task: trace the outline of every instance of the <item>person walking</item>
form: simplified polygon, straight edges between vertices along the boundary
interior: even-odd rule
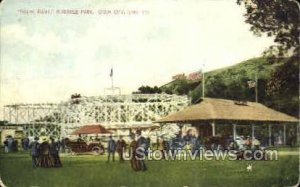
[[[119,157],[119,161],[122,162],[124,161],[123,154],[125,153],[126,147],[126,143],[122,136],[120,136],[118,141],[117,142],[116,149],[118,153]]]
[[[39,139],[38,137],[35,137],[33,142],[29,145],[30,150],[31,148],[32,164],[33,168],[35,168],[39,166],[39,148],[40,144],[38,143]]]
[[[115,159],[116,144],[115,139],[114,141],[112,137],[110,134],[109,138],[107,150],[108,152],[108,158],[107,162],[111,161],[110,160],[111,155],[112,156],[112,160],[114,163]]]

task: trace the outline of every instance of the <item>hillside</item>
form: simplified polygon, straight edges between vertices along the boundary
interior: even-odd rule
[[[294,89],[297,79],[298,73],[297,63],[288,68],[296,68],[293,75],[286,75],[289,77],[285,77],[285,91],[280,91],[277,93],[273,93],[269,87],[271,79],[274,78],[274,73],[284,65],[286,61],[284,58],[281,63],[271,64],[264,58],[254,58],[242,62],[232,66],[219,69],[207,72],[205,72],[205,96],[208,97],[242,100],[255,101],[255,87],[249,87],[248,81],[255,81],[255,75],[257,71],[258,82],[257,86],[258,92],[258,101],[277,110],[285,112],[298,117],[299,95],[298,90]],[[200,99],[202,95],[202,81],[191,81],[184,79],[180,80],[175,80],[160,87],[161,91],[171,94],[176,94],[180,95],[187,94],[191,99],[193,103],[197,103]]]

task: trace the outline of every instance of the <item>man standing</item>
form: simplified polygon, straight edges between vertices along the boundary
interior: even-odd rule
[[[7,136],[4,142],[5,153],[8,153],[9,152],[8,147],[8,138]]]
[[[27,137],[23,138],[21,141],[22,147],[24,151],[28,151],[29,145],[29,138]]]
[[[12,136],[10,134],[7,139],[7,142],[8,152],[12,152],[13,150],[13,144],[14,140]]]
[[[38,142],[39,138],[37,137],[35,137],[33,142],[31,143],[29,147],[31,148],[32,164],[33,168],[38,167],[39,163],[38,161],[39,157],[39,148],[40,144]]]
[[[141,130],[137,130],[136,132],[137,136],[136,138],[137,142],[137,148],[136,153],[137,151],[137,157],[138,157],[137,159],[139,164],[138,164],[141,170],[142,171],[146,171],[147,169],[144,159],[145,159],[145,150],[147,145],[147,141],[141,134]]]
[[[126,143],[123,139],[122,136],[120,136],[118,141],[117,142],[116,148],[119,156],[119,161],[122,162],[124,161],[123,155],[125,151],[126,147]]]
[[[29,138],[27,137],[25,137],[24,142],[25,151],[28,151],[29,145]]]
[[[108,149],[107,147],[108,151],[108,158],[107,162],[111,161],[110,160],[111,154],[112,156],[112,160],[114,163],[115,157],[116,146],[115,139],[114,141],[111,135],[109,137],[108,145]]]

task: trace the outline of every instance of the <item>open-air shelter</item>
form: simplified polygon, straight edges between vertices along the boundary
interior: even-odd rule
[[[226,124],[232,125],[232,135],[235,140],[237,133],[236,129],[237,125],[242,125],[251,126],[251,134],[253,139],[255,136],[255,127],[266,125],[268,125],[268,129],[269,145],[271,144],[272,126],[279,126],[283,128],[283,143],[286,144],[286,129],[287,125],[291,125],[298,128],[299,119],[281,112],[277,111],[266,106],[260,103],[252,102],[238,101],[222,99],[210,98],[203,98],[201,102],[197,104],[188,107],[178,112],[174,113],[162,118],[156,122],[163,124],[167,123],[171,123],[184,124],[188,123],[198,128],[198,130],[207,132],[206,135],[215,136],[216,134],[216,126]]]

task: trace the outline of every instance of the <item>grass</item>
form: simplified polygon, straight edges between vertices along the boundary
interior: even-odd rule
[[[232,187],[237,186],[266,186],[287,186],[296,184],[298,177],[299,158],[296,154],[280,154],[278,161],[208,161],[147,161],[148,171],[144,172],[134,172],[130,167],[129,162],[121,163],[117,162],[113,163],[106,163],[106,156],[95,156],[91,155],[69,156],[62,157],[63,168],[52,168],[48,169],[42,168],[33,169],[31,165],[31,159],[28,154],[23,153],[7,154],[0,153],[0,175],[5,184],[9,187],[27,187],[31,186],[50,187],[94,187],[102,186],[109,187],[126,186],[130,187],[141,186],[149,187],[158,186],[166,187],[170,186],[175,187],[190,186],[188,187],[207,186],[220,186],[224,187],[228,186]],[[247,172],[246,168],[249,162],[253,163],[253,172]],[[280,148],[281,153],[285,151],[297,153],[294,149],[290,149]]]

